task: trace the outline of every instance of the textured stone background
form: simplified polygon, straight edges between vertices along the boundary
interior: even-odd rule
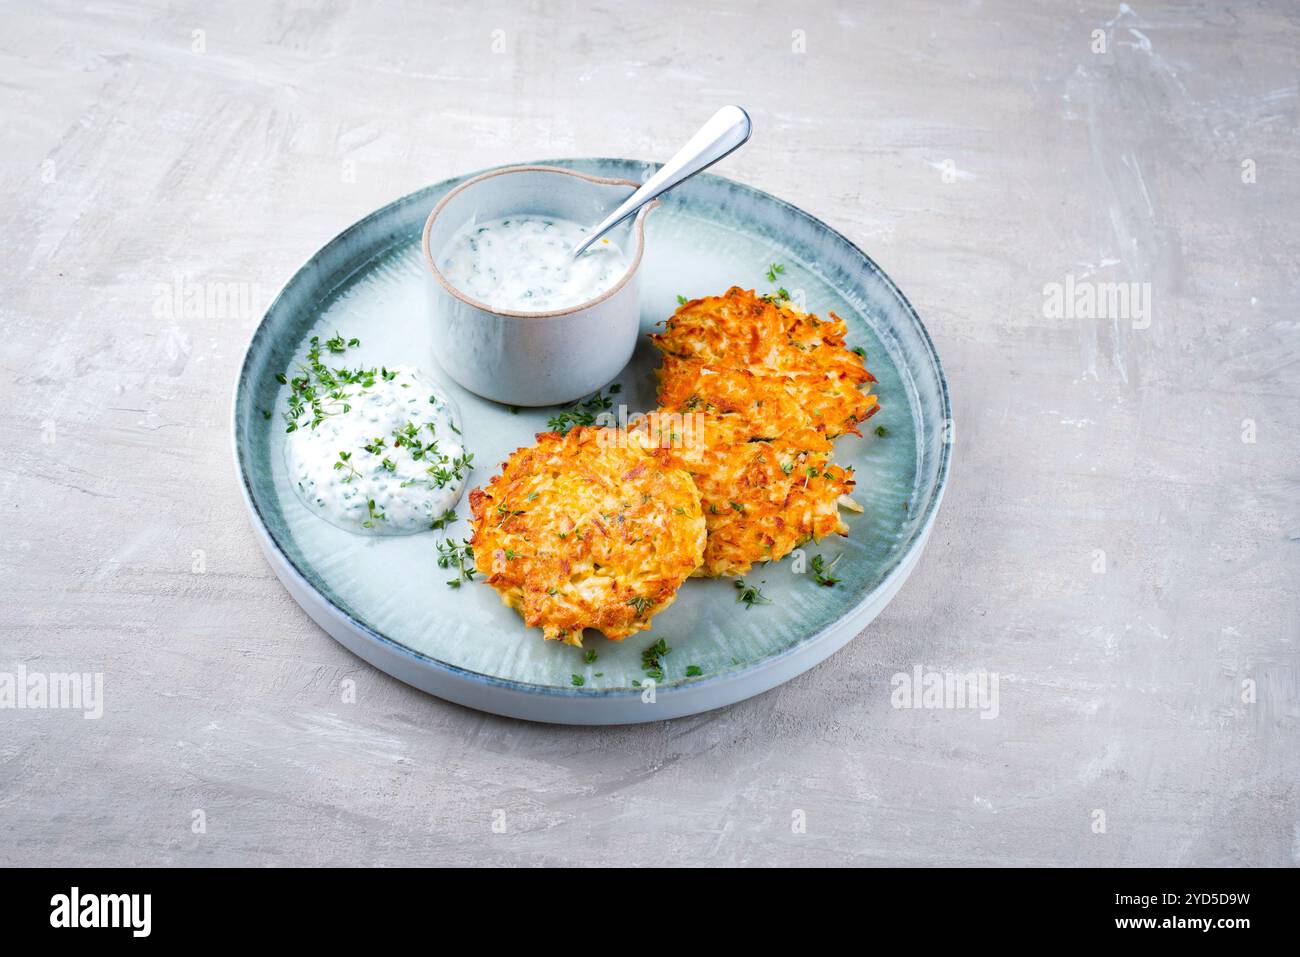
[[[1298,600],[1300,383],[1297,86],[1300,15],[1293,4],[895,3],[837,5],[485,3],[438,11],[432,3],[31,4],[5,0],[0,45],[1,366],[0,670],[103,671],[108,709],[98,722],[67,711],[0,710],[0,863],[160,863],[1273,864],[1300,863]],[[927,554],[901,595],[857,641],[808,674],[752,701],[692,719],[621,729],[560,729],[501,720],[427,698],[363,664],[319,631],[289,598],[259,555],[234,482],[227,422],[233,375],[257,314],[172,320],[157,315],[158,286],[179,281],[257,285],[261,304],[326,239],[379,204],[429,182],[493,164],[560,154],[664,158],[714,107],[732,100],[752,111],[757,135],[719,171],[794,201],[861,243],[896,280],[928,324],[948,370],[959,424],[953,479]],[[1000,714],[891,708],[890,676],[915,667],[1000,673]],[[1151,321],[1045,317],[1044,285],[1074,279],[1151,283]],[[339,703],[341,679],[357,681],[357,704]]]

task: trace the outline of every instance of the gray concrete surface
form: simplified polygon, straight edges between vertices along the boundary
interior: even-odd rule
[[[937,3],[823,4],[468,4],[459,12],[412,0],[388,4],[3,3],[0,37],[1,278],[0,671],[103,673],[103,718],[65,709],[0,709],[0,864],[780,864],[1295,865],[1300,859],[1297,549],[1300,386],[1297,88],[1300,17],[1294,4]],[[789,685],[721,712],[659,725],[589,731],[530,726],[442,704],[362,665],[317,629],[283,591],[258,552],[234,482],[226,421],[236,363],[265,300],[324,240],[377,205],[428,182],[497,163],[553,155],[628,155],[661,160],[715,104],[746,104],[759,132],[724,172],[798,203],[859,242],[892,274],[928,324],[947,367],[959,421],[953,480],[928,553],[897,601],[846,650]],[[999,712],[892,707],[895,674],[997,672]],[[168,316],[164,302],[177,282],[249,291],[252,305],[231,315]],[[1134,301],[1053,312],[1051,283],[1138,285]]]

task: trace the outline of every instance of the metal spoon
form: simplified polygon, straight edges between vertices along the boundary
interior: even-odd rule
[[[677,154],[596,227],[585,240],[576,246],[572,254],[574,260],[612,228],[634,214],[644,205],[720,160],[743,145],[751,136],[752,124],[747,112],[736,105],[728,105],[717,111]]]

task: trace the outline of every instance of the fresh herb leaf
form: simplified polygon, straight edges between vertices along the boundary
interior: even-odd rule
[[[747,610],[751,608],[756,604],[771,604],[770,600],[765,597],[757,587],[748,585],[742,580],[738,579],[733,583],[738,592],[737,602],[745,604]]]
[[[590,426],[595,424],[598,413],[612,408],[613,399],[597,390],[593,395],[548,419],[548,426],[550,430],[564,436],[575,426]],[[610,394],[617,394],[618,389],[611,387]]]
[[[340,480],[347,483],[360,476],[360,473],[351,462],[351,453],[342,449],[339,453],[339,461],[335,462],[333,466],[334,470],[347,470],[347,474]]]
[[[822,555],[818,554],[811,560],[811,567],[816,581],[820,585],[831,587],[840,582],[839,578],[831,574],[835,566],[843,556],[842,554],[826,564]]]
[[[647,677],[657,682],[662,682],[664,678],[663,659],[671,650],[666,644],[665,640],[661,638],[642,652],[642,668]]]
[[[463,581],[472,581],[476,572],[474,565],[474,553],[468,539],[459,544],[451,539],[444,539],[436,544],[437,554],[436,562],[439,568],[455,570],[457,577],[446,582],[449,587],[459,588]]]
[[[374,499],[369,499],[367,503],[369,519],[361,525],[365,528],[372,528],[377,521],[385,520],[385,513],[376,509],[376,504]]]

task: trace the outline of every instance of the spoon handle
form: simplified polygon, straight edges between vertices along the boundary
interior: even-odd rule
[[[677,154],[596,227],[585,240],[575,248],[572,255],[575,259],[609,230],[632,215],[644,205],[730,154],[748,140],[752,131],[752,124],[747,112],[738,106],[728,105],[718,110],[680,150]]]

